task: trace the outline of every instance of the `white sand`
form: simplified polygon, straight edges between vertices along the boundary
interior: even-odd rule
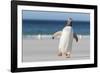
[[[51,39],[42,39],[40,40],[32,38],[23,38],[23,62],[27,62],[42,61],[48,61],[63,60],[76,60],[85,59],[89,59],[90,55],[90,40],[89,36],[87,37],[82,37],[82,39],[79,39],[79,41],[77,44],[74,39],[73,43],[72,54],[71,58],[64,58],[57,56],[58,52],[58,49],[59,39],[53,39],[55,40]]]

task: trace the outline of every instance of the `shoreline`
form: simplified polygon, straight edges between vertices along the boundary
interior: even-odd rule
[[[40,39],[52,39],[52,36],[54,35],[42,35],[38,34],[40,35],[24,35],[21,37],[26,38]],[[81,39],[82,38],[86,38],[91,36],[89,35],[78,35],[79,38]],[[54,39],[59,39],[60,37],[59,36]]]

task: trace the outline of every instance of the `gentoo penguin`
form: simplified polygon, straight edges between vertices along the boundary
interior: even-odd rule
[[[69,58],[71,53],[72,49],[73,38],[75,38],[76,42],[78,42],[78,38],[76,34],[73,32],[72,23],[72,18],[68,18],[67,22],[65,26],[62,30],[63,31],[59,31],[55,33],[54,34],[52,38],[53,39],[57,36],[61,35],[60,36],[59,44],[58,49],[59,47],[58,52],[58,56],[63,56],[63,55]]]

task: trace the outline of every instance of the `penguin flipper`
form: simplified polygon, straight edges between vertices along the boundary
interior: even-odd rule
[[[73,36],[76,41],[77,43],[78,41],[78,37],[76,33],[73,33]]]
[[[63,31],[58,31],[54,33],[52,39],[53,39],[58,36],[61,36],[62,32]]]

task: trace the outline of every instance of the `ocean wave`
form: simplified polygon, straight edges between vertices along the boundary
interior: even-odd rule
[[[52,39],[53,35],[42,35],[38,34],[40,35],[23,35],[23,38],[27,38],[40,39]],[[78,36],[80,39],[83,38],[87,38],[91,35],[78,35]],[[59,39],[61,37],[59,36],[54,39]]]

